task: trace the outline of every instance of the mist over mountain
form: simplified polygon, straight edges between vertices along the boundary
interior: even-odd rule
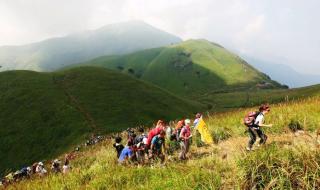
[[[291,67],[287,65],[278,63],[269,62],[257,59],[244,56],[245,60],[247,60],[251,65],[270,76],[273,79],[283,84],[287,84],[290,88],[294,88],[318,84],[320,83],[320,75],[304,74],[301,72],[295,70]]]
[[[129,21],[105,26],[96,30],[92,30],[68,35],[64,37],[53,38],[39,42],[20,46],[6,46],[0,47],[0,71],[9,70],[20,70],[51,71],[74,63],[86,61],[102,55],[116,55],[129,53],[140,50],[168,45],[180,42],[180,38],[153,27],[141,21]]]

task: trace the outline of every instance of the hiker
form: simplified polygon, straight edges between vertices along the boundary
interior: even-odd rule
[[[181,160],[183,160],[187,159],[186,154],[188,153],[190,144],[190,138],[192,137],[191,132],[190,126],[191,122],[190,119],[186,119],[184,122],[185,125],[181,130],[179,137],[180,142],[181,152],[179,156],[180,161]]]
[[[87,140],[85,144],[85,146],[90,146],[91,145],[91,141],[89,140]]]
[[[56,159],[52,162],[51,169],[54,173],[58,173],[61,172],[60,166],[61,162],[60,160]]]
[[[144,143],[144,145],[147,141],[147,136],[144,132],[144,128],[140,127],[138,130],[138,131],[140,134],[141,135],[137,136],[136,137],[134,140],[134,144]]]
[[[32,163],[31,169],[31,173],[34,174],[36,173],[36,169],[38,164],[36,161],[33,165]]]
[[[138,132],[141,134],[135,138],[134,142],[135,148],[136,146],[135,150],[137,161],[142,164],[144,164],[145,156],[145,149],[147,141],[147,136],[144,132],[144,130],[141,126],[138,130]]]
[[[76,152],[80,151],[80,147],[79,146],[75,148],[75,152]]]
[[[36,170],[36,174],[37,172],[39,176],[42,177],[45,175],[46,175],[47,171],[44,167],[44,164],[41,162],[40,161],[37,165]]]
[[[248,145],[246,149],[249,151],[251,151],[255,142],[256,142],[256,136],[257,134],[260,139],[260,141],[258,145],[258,146],[262,145],[266,143],[268,137],[264,133],[261,129],[261,127],[272,127],[272,123],[268,125],[264,124],[264,116],[270,112],[270,108],[267,104],[261,105],[258,112],[250,112],[245,118],[245,124],[247,127],[247,131],[249,135],[250,139],[248,143]]]
[[[17,170],[13,175],[13,177],[14,181],[18,181],[23,178],[25,177],[27,178],[29,177],[31,172],[31,168],[29,167],[24,167],[20,170]]]
[[[128,140],[129,141],[130,141],[134,146],[135,142],[137,136],[134,132],[133,135],[132,133]]]
[[[64,166],[63,164],[62,171],[63,175],[64,174],[68,173],[71,168],[70,165],[70,160],[69,162],[70,155],[66,154],[65,157]]]
[[[174,127],[172,126],[175,126],[175,122],[174,121],[170,121],[168,126],[166,128],[166,139],[170,140],[172,136],[174,133]]]
[[[0,189],[2,187],[6,187],[8,184],[6,178],[2,178],[0,182]]]
[[[25,167],[21,169],[20,172],[20,174],[21,172],[20,177],[24,177],[29,178],[32,173],[32,171],[31,167]]]
[[[14,179],[13,176],[13,172],[11,172],[5,176],[6,182],[8,183],[12,183]]]
[[[160,158],[162,164],[164,162],[165,158],[164,154],[162,152],[162,147],[165,152],[166,147],[165,146],[165,137],[166,133],[163,129],[158,135],[154,136],[151,142],[150,150],[149,154],[149,158],[154,158],[152,159],[159,158]]]
[[[18,180],[22,178],[22,174],[20,170],[17,170],[17,171],[13,173],[13,178],[14,182],[20,181]]]
[[[134,133],[134,129],[130,128],[127,128],[126,132],[127,130],[127,139],[130,139],[135,132]]]
[[[124,148],[125,147],[121,144],[122,138],[118,136],[118,137],[115,138],[115,144],[114,142],[113,146],[116,150],[117,154],[117,158],[119,158],[121,153]]]
[[[149,131],[147,142],[147,147],[150,147],[152,139],[157,135],[160,134],[161,131],[164,130],[165,130],[165,122],[161,120],[160,119],[157,123],[156,127],[153,129]]]
[[[196,117],[193,123],[193,128],[197,129],[196,128],[196,127],[200,120],[202,116],[202,114],[201,113],[197,113],[196,116]]]
[[[123,164],[127,163],[132,160],[134,156],[133,147],[133,143],[130,141],[129,140],[126,146],[122,151],[120,155],[118,160],[119,164]]]
[[[180,135],[181,131],[185,124],[185,120],[182,120],[178,121],[178,122],[175,129],[174,133],[176,136],[176,140],[179,141],[180,141]]]

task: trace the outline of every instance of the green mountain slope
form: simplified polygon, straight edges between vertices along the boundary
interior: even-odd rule
[[[189,97],[201,95],[213,91],[234,90],[264,88],[281,88],[280,84],[272,80],[267,76],[252,67],[239,57],[217,44],[204,40],[189,40],[184,42],[166,47],[146,50],[122,56],[107,56],[98,58],[88,62],[73,65],[73,67],[84,65],[89,65],[109,68],[133,75],[141,79],[152,83],[176,94]]]
[[[204,108],[199,104],[186,101],[158,88],[135,79],[126,75],[100,68],[77,68],[68,71],[49,73],[40,73],[29,71],[10,71],[0,73],[0,156],[0,173],[9,168],[14,169],[41,159],[48,159],[69,149],[71,145],[78,143],[93,133],[103,133],[114,132],[144,124],[151,125],[151,122],[161,118],[167,120],[177,118],[182,115],[187,115]]]
[[[9,70],[15,70],[19,69],[41,71],[52,71],[71,64],[86,61],[101,56],[106,55],[123,54],[145,49],[158,47],[180,42],[182,40],[175,36],[160,30],[140,21],[132,21],[108,25],[96,30],[87,31],[80,33],[73,34],[63,37],[50,39],[36,43],[19,46],[6,46],[0,47],[0,71]]]
[[[204,118],[216,144],[212,146],[197,146],[197,136],[194,134],[187,161],[178,161],[179,150],[174,151],[174,154],[166,157],[165,167],[161,166],[159,162],[155,162],[151,165],[139,166],[122,166],[116,163],[116,153],[112,145],[112,141],[108,140],[92,148],[87,149],[76,159],[71,161],[72,169],[68,175],[61,175],[52,173],[43,178],[35,177],[18,183],[9,187],[9,189],[39,189],[43,190],[62,189],[165,189],[173,190],[186,189],[319,189],[320,166],[319,147],[315,131],[319,129],[320,96],[306,100],[288,102],[271,106],[271,111],[266,117],[266,122],[273,123],[273,127],[267,127],[263,129],[269,137],[265,146],[255,146],[255,151],[245,151],[249,139],[246,134],[244,125],[240,122],[246,113],[256,109],[256,107],[247,108],[214,115]],[[293,129],[293,123],[299,124],[299,127],[305,129],[304,133],[291,133],[289,128]]]

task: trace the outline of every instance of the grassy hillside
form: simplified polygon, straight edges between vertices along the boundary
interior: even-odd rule
[[[73,171],[67,175],[50,174],[47,178],[36,178],[21,182],[10,188],[43,189],[169,189],[296,189],[319,189],[320,168],[319,145],[314,131],[319,129],[320,118],[318,113],[320,112],[320,97],[316,96],[302,101],[292,101],[285,103],[271,105],[271,112],[266,118],[266,123],[274,123],[273,127],[264,129],[269,136],[267,145],[257,148],[252,152],[246,152],[245,148],[248,139],[244,133],[245,129],[241,123],[242,119],[247,112],[256,108],[241,109],[222,114],[207,115],[205,119],[216,143],[210,146],[197,147],[194,140],[191,148],[190,159],[184,163],[176,161],[177,153],[167,159],[165,167],[161,167],[156,163],[153,167],[147,166],[143,167],[131,166],[127,167],[116,164],[116,155],[109,140],[98,146],[88,149],[81,154],[80,158],[72,162]],[[289,127],[293,121],[298,122],[305,133],[291,133]]]
[[[6,46],[0,47],[0,71],[9,70],[19,70],[52,71],[69,65],[75,63],[86,61],[104,55],[114,55],[130,53],[140,50],[164,46],[179,42],[182,40],[175,36],[151,26],[141,21],[132,21],[108,25],[98,29],[71,34],[63,37],[48,39],[40,42],[18,46]]]
[[[279,88],[282,86],[264,74],[256,70],[239,57],[235,55],[219,45],[210,42],[205,40],[189,40],[184,42],[166,47],[146,50],[122,56],[109,56],[98,58],[88,62],[74,65],[75,66],[87,65],[105,67],[129,74],[146,81],[148,81],[156,85],[176,94],[189,97],[198,96],[208,92],[228,89],[237,90],[263,88]]]
[[[212,110],[217,111],[224,111],[232,109],[244,107],[248,107],[261,104],[267,102],[272,103],[276,103],[288,101],[293,100],[300,100],[315,96],[320,95],[320,85],[310,86],[301,88],[287,89],[258,90],[252,90],[239,92],[209,93],[202,96],[197,99],[200,102],[205,103],[212,106]]]
[[[100,68],[78,68],[67,71],[50,73],[40,73],[28,71],[13,71],[0,73],[0,156],[0,173],[9,168],[17,168],[41,159],[46,159],[66,151],[70,146],[80,142],[92,133],[103,133],[119,131],[129,127],[134,127],[141,124],[150,125],[157,119],[163,118],[167,120],[176,118],[182,114],[189,114],[204,108],[199,104],[181,99],[167,92],[126,75]]]

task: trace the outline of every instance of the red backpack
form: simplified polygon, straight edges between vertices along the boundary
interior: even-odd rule
[[[250,112],[245,116],[244,120],[244,124],[247,126],[251,126],[255,124],[254,123],[256,119],[260,112],[258,111],[252,111],[254,112]]]

